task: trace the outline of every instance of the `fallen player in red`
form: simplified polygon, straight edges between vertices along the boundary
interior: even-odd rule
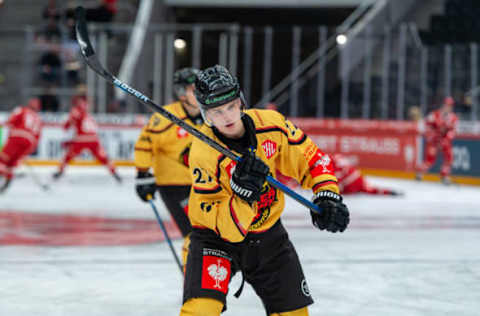
[[[395,190],[373,186],[367,182],[365,178],[361,173],[346,156],[339,154],[335,154],[330,156],[333,160],[334,172],[337,179],[341,194],[365,193],[379,195],[391,195],[395,196],[399,195],[403,195],[403,193]],[[277,179],[284,184],[292,188],[298,187],[298,183],[292,179],[277,172]]]

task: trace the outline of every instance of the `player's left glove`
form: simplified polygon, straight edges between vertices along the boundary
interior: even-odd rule
[[[249,153],[241,156],[241,161],[237,163],[230,182],[230,185],[233,192],[242,199],[250,204],[259,200],[261,191],[266,180],[266,178],[269,173],[269,167],[253,153]]]
[[[143,202],[148,202],[148,200],[154,198],[155,192],[156,192],[156,188],[155,177],[149,172],[143,172],[139,171],[135,180],[135,187],[137,194],[141,200],[145,201]]]
[[[321,209],[321,213],[317,213],[313,211],[310,211],[313,225],[321,230],[326,230],[333,233],[342,232],[346,229],[349,223],[349,212],[347,206],[342,203],[342,197],[339,195],[331,191],[320,191],[313,197],[313,203],[317,205]]]

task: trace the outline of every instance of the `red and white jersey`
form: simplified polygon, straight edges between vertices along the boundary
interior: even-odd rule
[[[17,107],[13,112],[8,120],[5,125],[9,127],[9,137],[18,137],[27,139],[31,144],[37,144],[40,137],[42,126],[42,122],[39,114],[35,111],[27,107]]]
[[[77,105],[72,108],[70,112],[67,120],[64,124],[64,129],[74,128],[76,134],[72,140],[72,141],[77,142],[94,142],[98,141],[97,132],[98,129],[97,124],[92,116],[88,112],[85,107],[81,105]]]
[[[348,186],[355,182],[362,177],[361,172],[356,168],[354,166],[350,160],[346,157],[340,154],[334,154],[333,157],[334,173],[337,178],[339,187],[341,192],[345,190]]]
[[[452,112],[443,113],[441,110],[435,110],[430,113],[427,117],[425,121],[426,129],[426,136],[429,138],[446,138],[450,139],[450,140],[454,138],[458,119],[456,115]]]

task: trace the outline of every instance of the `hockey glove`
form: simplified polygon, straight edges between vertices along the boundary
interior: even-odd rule
[[[328,191],[321,191],[314,196],[313,203],[317,205],[321,209],[321,213],[310,211],[313,225],[321,230],[326,230],[333,233],[342,232],[346,229],[350,221],[348,208],[342,202],[342,197],[334,192]]]
[[[269,167],[253,153],[248,153],[242,157],[240,162],[238,162],[233,173],[230,183],[233,192],[242,199],[250,204],[259,200],[261,190],[266,180],[266,178],[269,173]]]
[[[146,202],[150,199],[154,198],[154,197],[156,190],[156,185],[154,176],[149,172],[141,172],[139,171],[136,178],[135,182],[135,186],[137,194],[140,198],[142,200]]]

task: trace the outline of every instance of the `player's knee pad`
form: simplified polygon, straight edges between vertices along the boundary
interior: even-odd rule
[[[186,266],[189,249],[190,241],[190,235],[191,235],[190,233],[185,236],[182,248],[181,257],[182,255],[182,264],[184,268],[184,272],[185,272],[185,268]]]
[[[293,311],[279,313],[275,313],[269,315],[271,316],[307,316],[309,315],[307,306]]]
[[[223,303],[218,300],[210,298],[191,298],[184,303],[181,309],[180,316],[220,316],[223,308]]]

